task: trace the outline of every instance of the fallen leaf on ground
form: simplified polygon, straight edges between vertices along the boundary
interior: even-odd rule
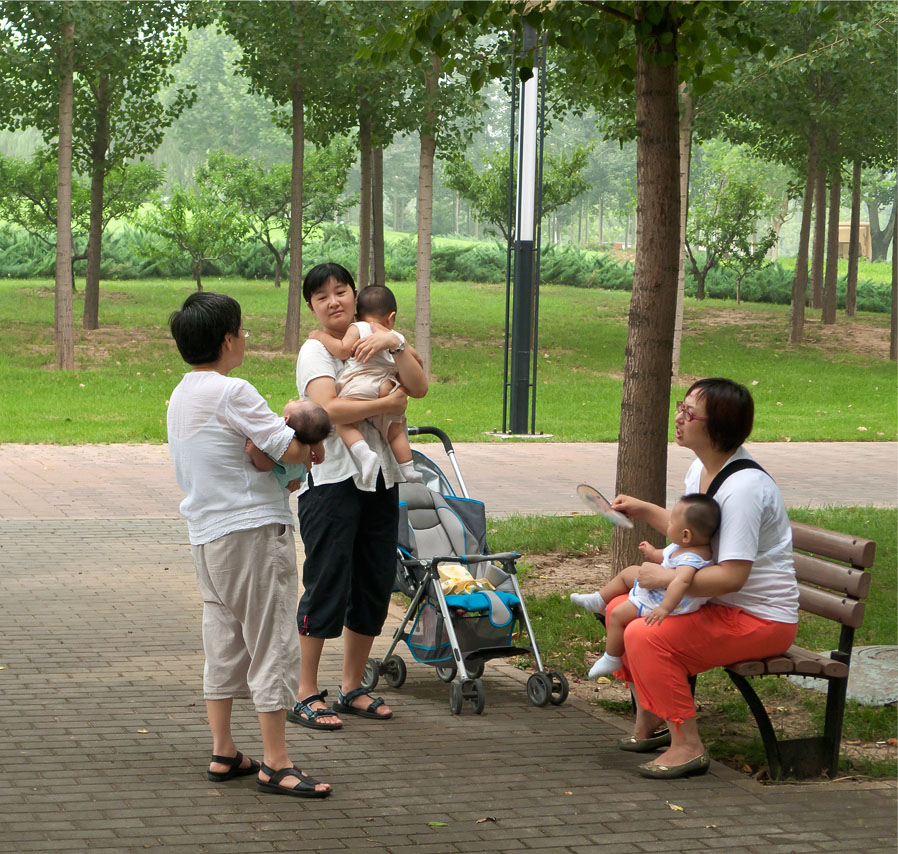
[[[492,822],[496,822],[499,820],[495,817],[491,816],[488,816],[478,819],[476,823]]]
[[[672,810],[676,811],[685,812],[683,807],[672,803],[666,800],[666,805]]]
[[[428,826],[433,827],[445,827],[449,825],[445,822],[433,821],[432,822],[428,822]]]

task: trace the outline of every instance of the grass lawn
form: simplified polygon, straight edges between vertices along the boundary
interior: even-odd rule
[[[850,534],[861,530],[878,544],[864,624],[855,634],[855,645],[896,644],[896,584],[898,511],[892,509],[858,507],[790,510],[790,518]],[[547,668],[565,671],[570,679],[585,680],[588,667],[604,649],[604,631],[599,622],[570,604],[567,590],[559,590],[547,595],[527,598],[528,609]],[[577,555],[596,555],[610,551],[610,526],[597,524],[594,517],[557,518],[515,517],[503,520],[489,519],[490,548],[499,551],[514,549],[523,552],[521,582],[526,595],[528,576],[536,571],[527,565],[526,553],[560,552]],[[719,668],[699,677],[696,696],[700,706],[700,726],[714,757],[754,769],[765,765],[763,746],[745,702]],[[798,736],[822,733],[825,695],[782,679],[767,678],[756,680],[756,688],[779,729]],[[871,744],[894,737],[898,726],[896,706],[870,707],[848,700],[843,739]],[[838,644],[838,628],[833,622],[802,614],[797,643],[810,649],[828,651]],[[894,777],[895,763],[852,754],[841,759],[845,772]],[[631,716],[628,695],[606,681],[607,688],[593,702],[627,717]]]
[[[75,294],[77,371],[69,373],[54,371],[52,282],[8,280],[0,283],[0,317],[5,333],[0,344],[0,375],[6,402],[0,433],[3,442],[164,442],[165,402],[185,369],[166,330],[167,317],[193,289],[193,282],[148,280],[105,283],[101,291],[100,329],[88,333],[80,328],[83,295]],[[835,328],[808,324],[808,344],[792,348],[787,345],[788,307],[688,300],[681,363],[684,383],[674,387],[673,401],[684,391],[686,381],[702,375],[726,375],[750,385],[757,403],[755,441],[798,441],[895,440],[897,428],[894,363],[887,360],[888,319],[885,315],[840,316]],[[613,441],[617,440],[629,293],[547,286],[541,290],[537,429],[566,441]],[[427,399],[409,403],[409,422],[443,427],[455,441],[483,441],[485,432],[501,428],[503,362],[504,286],[443,282],[432,285],[433,383]],[[295,393],[294,358],[279,352],[288,290],[259,282],[209,279],[205,287],[230,294],[241,302],[250,338],[246,364],[236,373],[252,381],[277,409]],[[414,283],[394,284],[399,303],[399,329],[413,327]],[[310,330],[310,316],[303,310],[302,329]]]

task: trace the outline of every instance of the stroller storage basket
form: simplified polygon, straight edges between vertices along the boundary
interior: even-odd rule
[[[414,625],[407,640],[407,645],[415,660],[426,664],[439,665],[454,660],[451,644],[440,609],[428,601],[419,608]],[[510,647],[517,620],[513,618],[504,626],[494,626],[488,612],[464,612],[453,616],[453,625],[462,655],[487,648]]]

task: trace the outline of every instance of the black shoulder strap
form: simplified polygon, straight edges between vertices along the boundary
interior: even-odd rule
[[[734,460],[723,467],[712,480],[705,494],[709,497],[713,497],[728,477],[737,472],[746,469],[757,469],[770,476],[755,460],[743,459]]]

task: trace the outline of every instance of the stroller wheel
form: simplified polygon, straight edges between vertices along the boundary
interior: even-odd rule
[[[390,687],[399,689],[404,683],[407,676],[407,668],[402,658],[396,655],[392,655],[385,660],[383,667],[385,680]]]
[[[552,681],[546,673],[542,672],[538,672],[531,675],[526,684],[526,691],[528,698],[533,705],[540,707],[547,705],[552,695]]]
[[[483,660],[471,661],[470,666],[466,665],[469,676],[473,679],[480,679],[484,673],[485,665]]]
[[[462,713],[463,699],[463,693],[461,684],[454,680],[449,687],[449,706],[451,714],[458,715]]]
[[[564,703],[569,694],[569,685],[567,680],[563,673],[554,670],[546,672],[552,683],[551,694],[549,698],[550,702],[554,705],[560,705]]]
[[[463,684],[463,692],[471,702],[475,714],[482,714],[485,706],[485,693],[482,681],[478,677]]]
[[[447,683],[451,683],[455,680],[457,673],[457,668],[453,665],[445,667],[435,667],[436,674],[440,680]]]
[[[361,687],[363,687],[367,690],[373,690],[378,684],[380,672],[380,667],[378,661],[373,658],[368,658],[363,675]]]

